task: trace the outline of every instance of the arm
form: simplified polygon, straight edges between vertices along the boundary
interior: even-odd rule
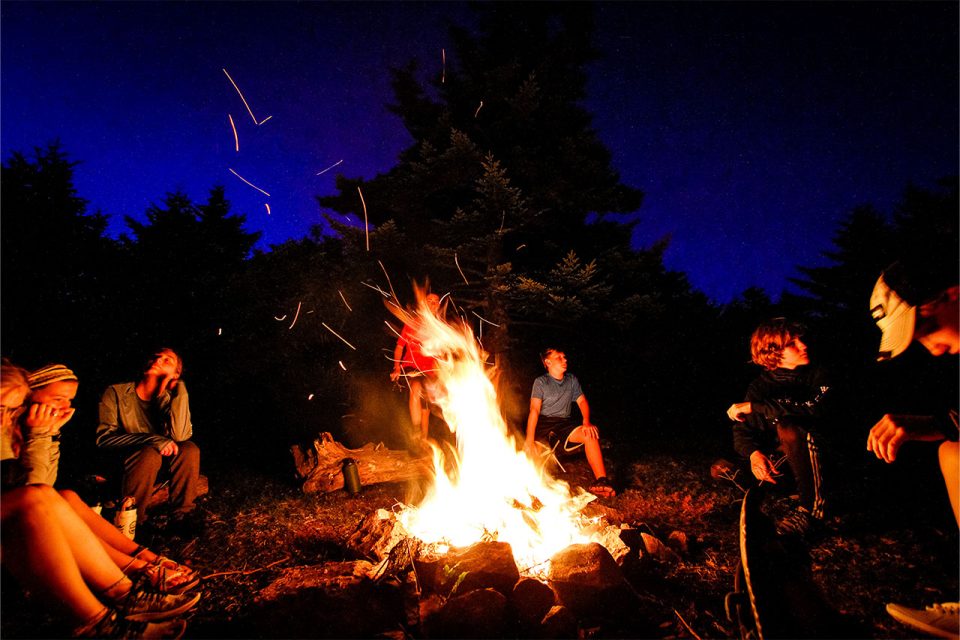
[[[164,427],[172,440],[178,443],[192,438],[192,426],[188,394],[185,384],[182,380],[178,380],[173,383],[170,391],[159,398],[160,406],[166,423]]]
[[[879,458],[890,464],[895,460],[899,449],[907,441],[940,441],[946,438],[932,416],[918,416],[885,414],[881,420],[872,427],[869,433],[867,443],[867,450],[875,454]]]
[[[108,387],[102,396],[99,405],[99,422],[96,434],[96,445],[101,448],[114,449],[134,446],[139,447],[149,445],[160,451],[171,439],[151,433],[130,433],[123,427],[120,412],[120,400],[115,387]]]
[[[525,450],[529,453],[533,453],[535,439],[536,429],[542,404],[542,398],[531,397],[530,406],[527,422],[525,445]]]
[[[401,364],[405,345],[404,334],[402,331],[396,343],[393,355],[393,363],[394,361],[393,369],[390,375],[391,381],[395,381],[399,378],[401,371]]]
[[[73,408],[58,410],[47,404],[32,404],[22,419],[24,439],[20,455],[20,466],[26,471],[26,484],[40,484],[53,486],[57,479],[60,455],[60,445],[59,438],[61,429],[75,412]]]
[[[810,417],[817,418],[823,416],[833,396],[830,385],[820,368],[812,372],[809,380],[803,390],[794,389],[795,394],[783,393],[772,393],[763,397],[750,398],[752,411],[760,414],[769,419],[777,419],[785,417]]]
[[[575,401],[579,408],[581,412],[584,426],[591,426],[590,417],[590,408],[587,400],[585,395],[581,394]]]

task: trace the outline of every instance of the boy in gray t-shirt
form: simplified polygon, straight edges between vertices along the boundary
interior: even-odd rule
[[[596,478],[588,491],[602,497],[614,497],[616,492],[606,476],[597,427],[590,422],[590,408],[579,382],[573,374],[567,373],[567,359],[563,352],[554,348],[547,348],[541,357],[547,373],[535,379],[532,389],[526,434],[525,449],[530,456],[534,454],[536,440],[544,443],[558,453],[571,453],[583,447],[588,463]],[[571,416],[571,405],[576,402],[584,419],[582,425]]]

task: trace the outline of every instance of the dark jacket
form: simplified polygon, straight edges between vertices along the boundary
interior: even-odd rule
[[[756,450],[767,451],[774,449],[778,445],[777,422],[798,426],[808,431],[817,432],[832,397],[831,389],[824,372],[820,367],[806,365],[791,369],[778,368],[772,371],[765,371],[749,385],[744,401],[751,402],[752,413],[747,414],[745,422],[735,422],[733,428],[734,448],[738,454],[746,458]]]

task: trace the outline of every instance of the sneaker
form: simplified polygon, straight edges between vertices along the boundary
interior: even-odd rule
[[[72,635],[81,638],[128,638],[169,639],[178,640],[185,634],[186,622],[179,619],[169,620],[161,622],[136,622],[120,616],[116,610],[108,610],[105,614],[95,621],[75,630]]]
[[[184,566],[175,563],[171,566],[159,562],[148,566],[140,573],[144,586],[157,593],[179,595],[191,590],[200,584],[200,577],[192,570]]]
[[[200,594],[167,595],[154,592],[144,589],[142,583],[136,585],[124,596],[114,603],[117,610],[120,614],[129,620],[137,622],[146,622],[166,620],[179,616],[193,608],[201,598]]]
[[[886,611],[896,620],[913,628],[938,637],[957,639],[960,635],[960,603],[954,602],[948,602],[928,606],[924,610],[908,608],[894,603],[886,604]]]
[[[799,507],[777,523],[776,528],[777,533],[782,536],[797,536],[803,538],[807,538],[813,534],[819,523],[805,507]]]

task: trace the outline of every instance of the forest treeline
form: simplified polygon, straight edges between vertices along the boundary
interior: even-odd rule
[[[799,266],[793,283],[802,294],[784,292],[775,300],[762,290],[748,289],[729,304],[716,304],[663,262],[666,241],[643,249],[630,244],[643,193],[621,182],[583,107],[587,65],[593,58],[587,6],[561,5],[520,16],[483,9],[478,32],[452,29],[457,73],[424,80],[415,64],[393,70],[394,111],[413,140],[390,171],[369,179],[339,175],[336,194],[317,201],[335,236],[316,228],[306,237],[264,249],[216,185],[201,204],[176,191],[148,209],[143,222],[127,216],[127,232],[117,239],[106,235],[106,220],[73,187],[74,159],[57,143],[5,158],[1,176],[2,354],[27,368],[57,360],[74,368],[81,380],[77,414],[64,437],[66,469],[89,464],[99,395],[106,385],[134,378],[150,350],[166,344],[184,355],[197,439],[207,461],[287,468],[289,445],[328,430],[352,445],[375,439],[401,445],[406,417],[403,391],[388,381],[397,322],[384,303],[391,286],[404,306],[413,303],[411,283],[429,281],[435,292],[451,294],[448,315],[471,325],[498,366],[505,412],[516,427],[524,420],[531,380],[542,371],[536,354],[547,344],[562,345],[589,395],[596,420],[622,446],[684,441],[692,446],[722,446],[728,436],[723,413],[756,373],[749,361],[748,335],[760,320],[783,314],[806,321],[814,354],[832,364],[860,403],[897,402],[878,382],[873,356],[879,337],[867,312],[869,294],[880,271],[906,249],[938,253],[957,264],[958,181],[954,176],[930,190],[907,186],[898,207],[887,213],[866,205],[850,212],[834,232],[824,266]],[[473,117],[484,96],[505,96],[485,103],[483,120]],[[363,224],[365,202],[371,203],[369,234]]]

